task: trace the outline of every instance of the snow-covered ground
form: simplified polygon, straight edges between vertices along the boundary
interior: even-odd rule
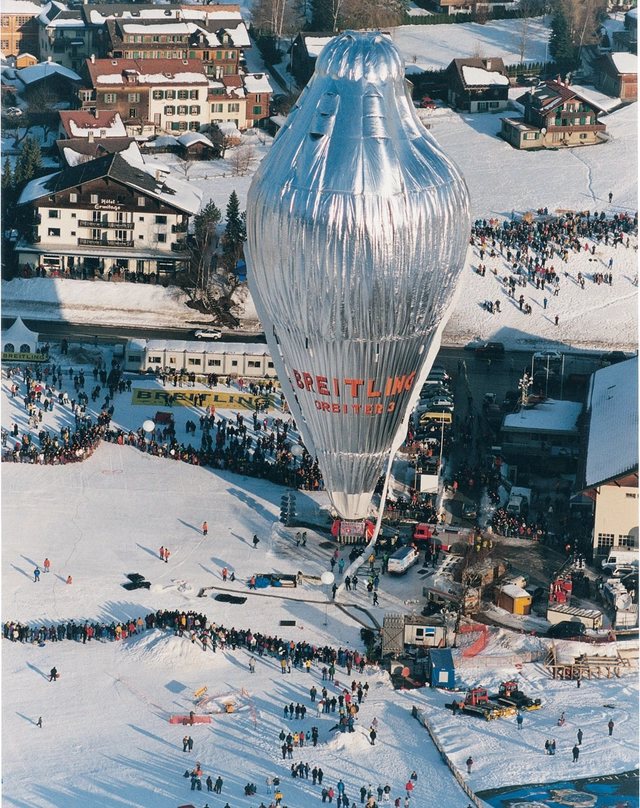
[[[3,641],[3,800],[16,808],[154,808],[192,803],[201,808],[209,795],[192,793],[183,772],[201,760],[205,777],[221,775],[225,783],[221,798],[208,799],[210,807],[257,808],[262,800],[269,805],[265,777],[281,776],[285,806],[304,808],[320,800],[319,788],[289,776],[290,762],[322,766],[327,786],[343,779],[352,800],[358,802],[360,786],[389,782],[395,799],[414,768],[420,776],[411,804],[464,808],[469,802],[423,729],[411,716],[412,704],[423,708],[446,752],[461,772],[470,753],[476,763],[468,781],[473,790],[627,771],[637,765],[637,676],[634,670],[619,679],[584,682],[582,689],[551,680],[540,663],[495,668],[496,659],[539,648],[541,640],[519,632],[491,629],[483,656],[457,670],[459,687],[480,684],[494,690],[502,680],[517,676],[524,691],[543,700],[544,709],[526,714],[521,734],[511,718],[487,724],[469,717],[454,717],[442,707],[451,696],[437,691],[394,691],[385,673],[372,666],[348,679],[339,667],[337,681],[366,680],[371,687],[352,736],[335,731],[335,715],[317,717],[307,694],[312,682],[321,688],[320,666],[283,676],[276,661],[258,657],[255,675],[249,672],[247,651],[204,652],[199,645],[160,629],[114,643],[64,641],[37,646]],[[162,609],[194,610],[221,624],[320,645],[362,648],[359,619],[371,624],[366,614],[348,605],[365,606],[381,623],[385,612],[409,612],[421,602],[422,574],[416,567],[403,579],[383,576],[376,608],[365,591],[338,594],[349,615],[330,603],[320,584],[306,578],[298,589],[247,591],[246,580],[255,572],[318,574],[328,569],[333,547],[325,545],[327,534],[309,529],[307,547],[296,548],[295,531],[277,522],[283,488],[268,482],[149,456],[132,447],[104,444],[84,463],[56,467],[4,464],[2,468],[2,621],[17,620],[36,626],[72,620],[111,623]],[[294,750],[294,761],[282,761],[278,736],[282,727],[319,728],[319,747]],[[186,728],[169,724],[169,716],[194,709],[194,692],[206,685],[212,723]],[[132,404],[130,394],[116,396],[114,423],[134,430],[154,412]],[[327,497],[300,491],[296,502],[303,519],[328,524]],[[26,421],[20,397],[10,399],[7,379],[2,380],[2,423],[6,429],[14,419],[23,429]],[[310,708],[305,721],[284,721],[282,707],[292,700]],[[217,588],[196,596],[207,585],[248,597],[244,605],[213,601]],[[132,571],[145,575],[152,588],[127,592],[121,585]],[[69,420],[68,408],[44,414],[43,426],[53,431]],[[174,411],[180,440],[188,417],[197,421],[198,411],[177,406]],[[98,356],[95,348],[71,348],[74,368]],[[570,759],[577,727],[585,733],[578,771]],[[48,556],[52,571],[35,584],[32,572]],[[594,650],[590,646],[560,642],[563,655]],[[554,759],[543,756],[546,738],[556,738],[559,752]],[[192,756],[181,752],[185,728],[196,742]],[[374,717],[380,726],[376,745],[371,747],[366,736]],[[243,787],[248,780],[258,784],[257,798],[244,798]],[[234,714],[218,713],[223,697],[235,701]],[[236,583],[222,583],[222,566],[236,573]],[[171,548],[169,564],[157,558],[160,545]],[[48,682],[48,671],[56,665],[60,681]],[[606,735],[609,716],[617,723],[613,737]],[[255,532],[262,539],[256,550],[249,541]],[[210,527],[206,538],[199,529],[205,519]],[[295,626],[282,627],[281,620],[295,620]],[[564,710],[566,726],[555,725]]]

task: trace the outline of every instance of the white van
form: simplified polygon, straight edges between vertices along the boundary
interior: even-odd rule
[[[605,571],[613,570],[619,567],[631,567],[638,568],[639,562],[639,555],[638,550],[629,550],[611,549],[608,557],[602,561],[602,566]]]
[[[388,560],[388,573],[403,574],[419,560],[419,554],[415,547],[409,545],[402,548],[394,553]]]

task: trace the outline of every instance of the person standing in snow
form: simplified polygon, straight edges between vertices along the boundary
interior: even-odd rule
[[[50,565],[51,567],[50,561],[47,556],[44,561],[43,566],[45,574],[50,572]]]
[[[202,527],[202,532],[204,536],[207,536],[208,534],[208,526],[206,521],[204,521]]]
[[[613,719],[610,719],[610,720],[608,723],[609,736],[612,736],[614,727],[615,725]]]
[[[255,674],[255,659],[251,656],[249,663],[249,669],[251,674]]]
[[[58,673],[56,668],[54,667],[50,670],[50,674],[49,681],[56,681],[58,677]]]
[[[36,725],[41,728],[43,727],[43,721],[42,717],[39,717],[38,721]]]
[[[377,736],[377,732],[376,731],[372,726],[369,731],[369,734],[371,745],[375,745],[375,740]]]
[[[159,553],[160,560],[163,561],[165,560],[165,550],[164,546],[161,546]]]
[[[577,741],[579,746],[581,746],[582,745],[583,733],[581,729],[579,728],[577,732]]]
[[[188,739],[188,749],[189,753],[191,753],[193,749],[194,742],[191,736],[189,736]]]
[[[573,761],[574,763],[578,762],[580,751],[579,747],[576,743],[573,748],[572,752],[573,756]]]
[[[466,760],[467,772],[470,776],[474,762],[471,756]]]
[[[40,570],[37,566],[34,570],[34,582],[39,582],[40,578]]]
[[[168,563],[168,560],[170,555],[170,551],[166,548],[165,547],[164,559],[165,563]]]
[[[257,550],[257,546],[260,540],[259,539],[255,533],[252,540],[253,548]]]

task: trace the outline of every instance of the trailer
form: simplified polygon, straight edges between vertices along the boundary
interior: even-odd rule
[[[586,628],[596,630],[602,627],[603,616],[601,611],[593,609],[585,609],[568,605],[564,603],[559,603],[549,602],[547,609],[546,619],[553,625],[566,621],[579,622],[583,624]]]

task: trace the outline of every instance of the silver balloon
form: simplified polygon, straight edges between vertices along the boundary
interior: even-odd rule
[[[330,42],[318,58],[315,73],[260,166],[249,190],[247,209],[247,258],[250,289],[287,399],[309,451],[316,455],[332,502],[343,519],[366,517],[373,491],[416,390],[432,363],[466,252],[470,225],[468,190],[462,176],[418,120],[406,88],[402,58],[392,42],[380,33],[345,33]]]

